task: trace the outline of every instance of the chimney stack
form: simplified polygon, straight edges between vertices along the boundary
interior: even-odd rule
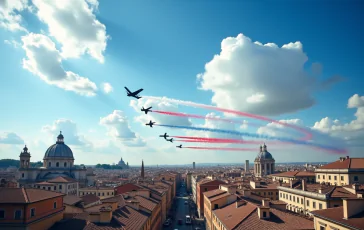
[[[267,207],[269,207],[269,201],[271,200],[267,199],[263,199],[262,202],[262,206]]]
[[[307,191],[306,182],[306,181],[304,178],[302,181],[302,189],[303,191]]]

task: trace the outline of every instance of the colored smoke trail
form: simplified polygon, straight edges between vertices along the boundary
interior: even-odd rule
[[[303,140],[303,141],[312,139],[312,134],[305,129],[294,125],[278,121],[262,116],[233,110],[221,108],[214,106],[208,105],[192,102],[173,99],[168,98],[164,97],[144,96],[144,98],[149,99],[156,101],[167,101],[172,103],[200,108],[218,111],[221,112],[228,113],[251,118],[270,122],[282,125],[299,131],[306,134]]]
[[[184,148],[200,150],[212,150],[229,151],[256,151],[256,149],[252,148],[230,148],[214,147],[181,147]]]
[[[266,139],[271,140],[276,140],[280,141],[287,142],[309,146],[318,147],[322,149],[326,150],[330,152],[341,153],[346,153],[346,150],[334,148],[333,147],[310,143],[303,141],[286,138],[275,137],[267,135],[254,134],[245,132],[234,131],[228,130],[217,129],[207,128],[194,127],[184,126],[168,125],[158,124],[154,124],[157,126],[167,127],[171,128],[188,129],[200,131],[206,131],[219,133],[232,134],[230,135],[246,136],[256,138]]]
[[[241,144],[262,144],[262,141],[248,140],[231,139],[223,138],[210,138],[196,137],[176,136],[170,136],[174,138],[183,139],[181,140],[177,140],[175,141],[185,142],[189,142],[208,143],[222,143]],[[273,145],[278,144],[284,145],[288,144],[283,142],[277,141],[269,141],[271,142],[266,142],[266,144]]]

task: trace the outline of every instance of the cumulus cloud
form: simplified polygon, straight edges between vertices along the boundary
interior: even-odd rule
[[[142,111],[143,114],[139,116],[135,117],[135,120],[143,124],[143,125],[151,120],[156,122],[158,124],[180,125],[181,126],[189,126],[191,125],[191,121],[186,117],[182,117],[165,115],[151,112],[145,115]],[[141,108],[143,107],[145,108],[152,107],[151,111],[152,110],[157,110],[173,112],[178,112],[178,106],[165,101],[158,102],[147,99],[142,98],[138,100],[131,100],[130,102],[130,106],[134,108],[137,112],[141,113]]]
[[[24,140],[19,136],[15,133],[11,132],[6,132],[1,135],[0,136],[0,144],[24,144]]]
[[[113,88],[110,83],[102,83],[102,87],[103,91],[107,94],[111,93],[113,90]]]
[[[107,127],[109,131],[109,135],[116,138],[129,139],[137,138],[135,134],[131,129],[129,125],[127,117],[124,115],[123,111],[119,110],[115,110],[110,114],[105,117],[100,118],[100,124],[105,126]]]
[[[48,36],[31,33],[22,37],[23,46],[21,47],[25,50],[27,58],[23,59],[23,68],[38,76],[47,83],[69,91],[75,92],[81,95],[90,96],[94,96],[97,89],[96,84],[88,79],[70,71],[65,71],[61,62],[61,56],[54,43]]]
[[[326,133],[332,136],[339,137],[347,141],[348,145],[355,145],[363,142],[364,138],[364,96],[360,96],[356,94],[351,97],[348,100],[347,108],[355,108],[357,112],[353,115],[357,118],[347,123],[341,121],[337,119],[333,119],[329,117],[322,118],[321,120],[316,122],[312,128],[321,132]]]
[[[1,27],[13,32],[16,31],[20,31],[27,32],[27,28],[26,30],[21,24],[23,19],[19,12],[28,9],[28,1],[26,0],[0,0],[0,27]]]
[[[33,3],[37,9],[37,17],[47,25],[51,36],[55,38],[61,45],[61,55],[65,58],[77,58],[86,53],[97,60],[102,63],[104,62],[104,56],[103,54],[106,48],[108,37],[106,33],[106,26],[97,20],[94,11],[97,10],[98,4],[98,0],[71,0],[53,1],[33,0]]]
[[[292,136],[292,133],[295,132],[294,130],[283,125],[278,123],[275,123],[271,122],[264,126],[262,126],[257,129],[257,133],[262,135],[279,136],[286,136],[284,137]],[[292,125],[300,126],[304,125],[303,124],[302,120],[298,119],[288,119],[286,120],[279,120],[279,122]],[[287,131],[285,134],[282,132]]]
[[[54,140],[56,140],[56,139],[59,134],[61,130],[64,137],[64,139],[65,143],[71,145],[85,146],[89,146],[90,144],[82,135],[78,134],[77,126],[76,123],[71,120],[65,119],[59,119],[55,121],[50,125],[46,125],[42,127],[42,131],[43,131],[51,135]]]
[[[294,43],[285,44],[281,47],[273,43],[262,44],[254,41],[240,33],[237,37],[229,37],[224,39],[221,44],[221,50],[220,54],[215,55],[213,59],[205,65],[205,72],[197,76],[202,90],[211,90],[213,93],[212,102],[219,106],[231,109],[235,109],[263,115],[276,115],[293,112],[310,107],[315,103],[313,96],[314,91],[320,88],[317,79],[304,70],[304,66],[308,59],[306,55],[303,51],[302,44],[298,41]],[[317,70],[317,65],[313,67]]]

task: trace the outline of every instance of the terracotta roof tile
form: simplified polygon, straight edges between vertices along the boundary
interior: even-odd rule
[[[48,182],[53,183],[67,183],[78,182],[74,179],[69,177],[64,177],[60,176],[55,178],[54,178],[50,180],[48,180]]]
[[[339,207],[325,209],[313,211],[311,213],[315,216],[335,221],[336,222],[343,224],[359,229],[364,229],[364,212],[362,212],[349,218],[350,219],[343,219],[344,215],[343,210],[343,206]]]
[[[226,193],[226,191],[218,189],[216,189],[214,190],[208,191],[203,193],[205,197],[206,196],[208,198],[219,195],[225,193]]]
[[[147,198],[146,198],[138,195],[134,197],[138,202],[139,200],[139,204],[144,207],[150,211],[151,211],[155,210],[153,209],[159,204]]]
[[[304,229],[315,229],[313,221],[297,215],[287,211],[281,211],[277,209],[270,208],[270,218],[265,220],[259,218],[258,214],[256,211],[252,213],[242,222],[239,225],[235,230],[244,230],[242,229],[257,230],[265,229],[274,230],[281,230]]]
[[[66,195],[63,199],[63,203],[67,204],[68,205],[73,205],[83,200],[80,197],[71,195]]]
[[[227,229],[233,229],[242,221],[249,215],[254,211],[256,210],[257,206],[252,204],[248,202],[244,204],[237,208],[236,206],[236,202],[217,210],[213,211],[218,219],[222,222]]]
[[[339,160],[328,164],[321,167],[318,169],[363,169],[364,167],[364,158],[350,158],[346,159],[342,160],[344,161]]]
[[[350,192],[344,188],[340,187],[335,187],[335,188],[331,194],[330,195],[331,198],[357,198],[357,195]]]
[[[27,188],[0,188],[0,203],[32,203],[57,197],[61,196],[65,196],[65,194],[46,190],[41,189]]]
[[[100,199],[99,197],[93,194],[88,194],[81,197],[81,198],[84,203],[84,205],[86,205],[99,201]]]
[[[128,206],[124,206],[124,207],[115,211],[114,210],[113,217],[119,222],[120,222],[123,227],[127,230],[137,230],[142,228],[149,217],[150,215],[147,213],[140,210],[136,210]]]
[[[117,195],[113,197],[107,198],[101,200],[102,203],[112,203],[117,202],[119,207],[124,207],[125,205],[125,201],[123,195],[119,194],[121,195]]]

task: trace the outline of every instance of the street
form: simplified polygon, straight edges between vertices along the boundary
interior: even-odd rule
[[[194,219],[192,219],[192,224],[187,225],[186,222],[186,216],[188,215],[192,217],[196,212],[195,207],[196,206],[192,204],[192,201],[187,194],[186,188],[187,187],[183,186],[178,188],[177,193],[179,195],[177,195],[175,200],[173,209],[175,209],[171,224],[167,227],[165,225],[164,229],[173,230],[186,230],[199,229],[201,230],[205,228],[201,226],[203,221]],[[179,225],[178,222],[179,219],[182,220],[182,225]]]

